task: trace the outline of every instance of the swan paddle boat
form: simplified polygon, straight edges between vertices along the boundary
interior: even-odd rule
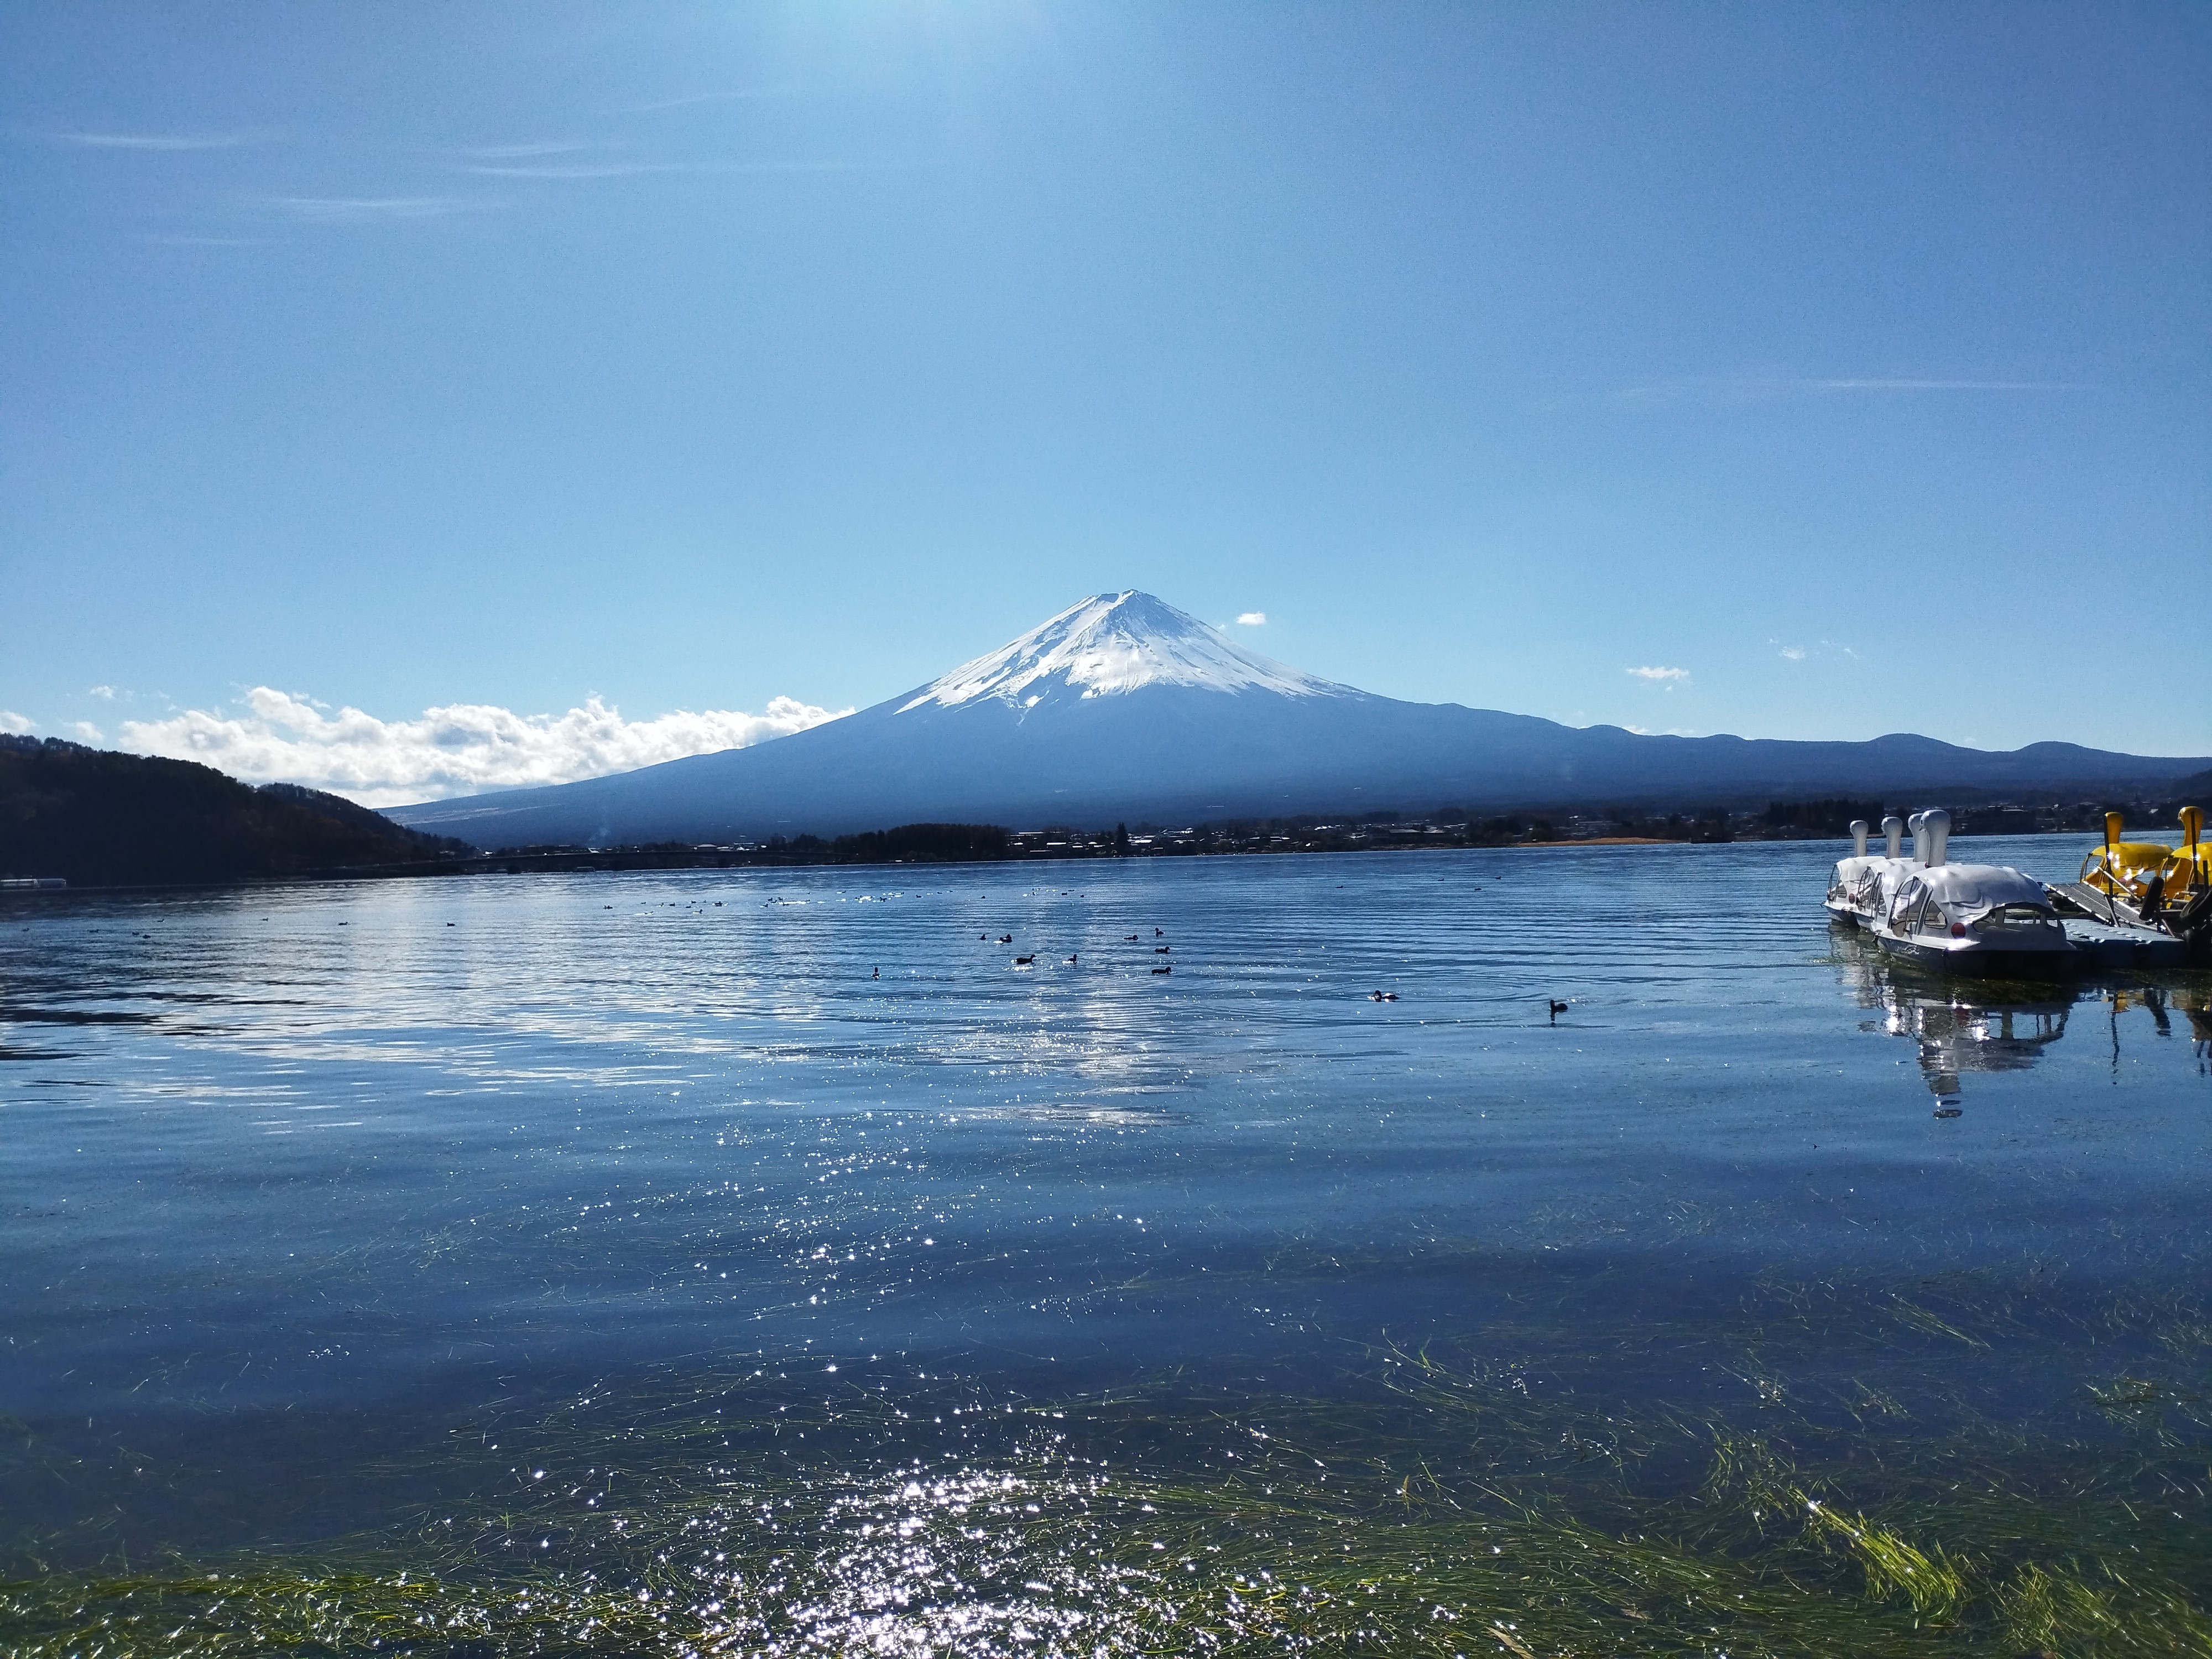
[[[1869,826],[1864,820],[1854,820],[1850,825],[1855,854],[1836,863],[1825,903],[1832,918],[1846,926],[1871,927],[1885,918],[1899,884],[1919,865],[1917,833],[1913,857],[1903,857],[1901,844],[1906,821],[1893,814],[1883,820],[1881,827],[1887,845],[1886,854],[1869,855]]]
[[[1865,821],[1853,823],[1854,852],[1832,870],[1825,906],[1837,921],[1864,930],[1892,957],[1950,972],[2040,979],[2074,971],[2178,968],[2212,957],[2212,866],[2201,835],[2202,815],[2192,806],[2179,815],[2188,839],[2180,849],[2120,841],[2117,813],[2109,819],[2106,843],[2085,862],[2086,880],[2047,885],[2008,866],[1952,863],[1948,857],[1950,817],[1940,809],[1884,819],[1885,852],[1870,854]],[[1909,855],[1900,843],[1908,831],[1913,841]]]
[[[1935,808],[1902,823],[1893,816],[1885,820],[1886,854],[1867,854],[1868,825],[1862,820],[1852,824],[1855,854],[1835,866],[1826,905],[1832,915],[1868,930],[1886,953],[1944,971],[2035,978],[2068,971],[2075,951],[2042,884],[2011,866],[1951,863],[1948,858],[1948,813]],[[1914,841],[1911,857],[1902,856],[1901,835],[1909,829]]]

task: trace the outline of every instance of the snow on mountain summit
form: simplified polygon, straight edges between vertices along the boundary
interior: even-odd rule
[[[1025,709],[1064,687],[1086,699],[1128,693],[1147,686],[1172,685],[1226,692],[1261,690],[1293,696],[1351,696],[1351,689],[1311,676],[1243,648],[1209,626],[1150,594],[1133,590],[1088,598],[1011,641],[941,676],[900,706],[902,714],[933,703],[948,708],[992,698]]]

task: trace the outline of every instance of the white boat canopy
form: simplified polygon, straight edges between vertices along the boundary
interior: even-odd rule
[[[2010,867],[1975,865],[1945,865],[1916,871],[1906,889],[1929,892],[1953,919],[1967,922],[2002,905],[2021,904],[2049,909],[2049,900],[2041,884]]]

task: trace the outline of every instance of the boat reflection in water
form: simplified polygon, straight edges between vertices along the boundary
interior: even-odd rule
[[[2110,1026],[2113,1062],[2119,1065],[2119,1017],[2131,1009],[2147,1010],[2158,1036],[2189,1036],[2200,1073],[2212,1073],[2212,988],[2154,984],[2051,984],[2027,980],[1960,980],[1919,971],[1890,956],[1861,933],[1836,928],[1836,964],[1856,1006],[1881,1013],[1859,1028],[1908,1038],[1920,1048],[1920,1072],[1943,1115],[1959,1111],[1963,1077],[1988,1071],[2024,1071],[2066,1032],[2066,1023],[2080,1005],[2094,1005]]]
[[[2070,1013],[2086,1002],[2105,1015],[2115,1065],[2118,1064],[2121,1015],[2138,1007],[2148,1012],[2157,1036],[2172,1039],[2185,1030],[2172,1015],[2182,1015],[2200,1073],[2212,1074],[2212,985],[2108,985],[1993,980],[1965,981],[1923,972],[1885,953],[1864,934],[1838,927],[1836,931],[1837,963],[1855,1004],[1880,1013],[1861,1027],[1912,1040],[1917,1046],[1920,1067],[1942,1115],[1958,1112],[1965,1074],[2026,1070],[2066,1033]]]

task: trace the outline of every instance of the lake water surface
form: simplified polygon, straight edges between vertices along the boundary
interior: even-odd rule
[[[854,869],[523,876],[21,899],[0,911],[0,1652],[2212,1652],[2210,981],[1972,988],[1887,967],[1819,908],[1834,846],[1804,843]],[[2083,842],[1960,842],[1958,854],[2070,875]]]

